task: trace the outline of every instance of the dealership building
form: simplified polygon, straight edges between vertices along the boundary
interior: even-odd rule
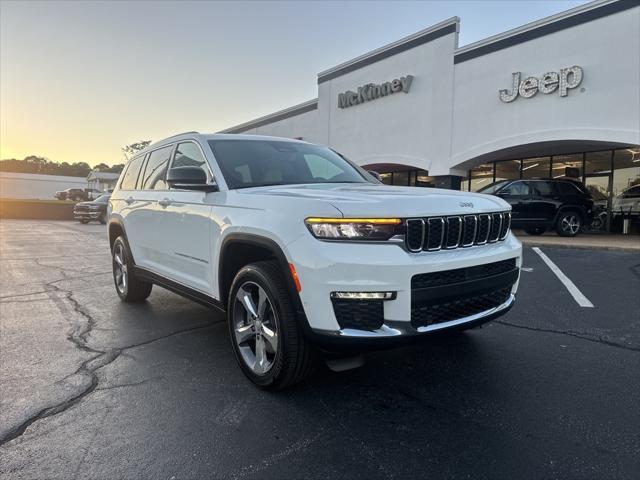
[[[362,166],[381,173],[383,182],[394,185],[431,186],[475,191],[499,179],[576,177],[582,179],[595,196],[611,207],[613,198],[640,181],[640,3],[635,0],[599,0],[459,48],[460,20],[457,16],[317,74],[318,98],[227,129],[223,132],[282,136],[328,145]]]

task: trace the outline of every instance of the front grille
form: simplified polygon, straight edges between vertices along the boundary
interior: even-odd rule
[[[332,299],[335,316],[342,330],[348,328],[364,330],[375,330],[382,327],[384,320],[383,305],[383,301],[366,301],[346,300]]]
[[[510,228],[511,218],[511,212],[494,212],[495,213],[459,216],[420,218],[414,218],[406,220],[406,236],[405,241],[407,249],[412,252],[424,251],[435,251],[443,249],[452,249],[495,242],[504,240],[507,236]]]
[[[89,206],[77,205],[74,207],[74,211],[81,212],[86,212],[90,211],[90,207]]]
[[[453,284],[473,280],[477,280],[499,274],[508,272],[516,268],[516,258],[469,267],[414,275],[411,280],[411,289],[416,289],[433,287]]]
[[[459,319],[483,312],[496,307],[507,301],[511,292],[511,288],[502,288],[502,289],[468,298],[432,305],[412,305],[411,314],[411,323],[414,328],[424,327]]]

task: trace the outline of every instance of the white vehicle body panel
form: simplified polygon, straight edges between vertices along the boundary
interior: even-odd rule
[[[183,190],[121,190],[118,185],[111,197],[111,220],[120,222],[124,228],[136,265],[220,301],[225,296],[218,284],[221,248],[226,238],[239,234],[268,239],[279,246],[287,262],[295,266],[302,288],[299,294],[309,326],[318,332],[337,332],[340,328],[333,311],[330,294],[336,291],[397,291],[395,300],[384,302],[384,320],[409,323],[411,318],[411,277],[416,274],[461,268],[513,258],[520,269],[522,252],[521,243],[509,232],[505,240],[490,244],[441,251],[410,253],[400,245],[387,242],[374,243],[318,240],[306,228],[305,219],[309,217],[348,217],[411,218],[507,211],[511,207],[499,197],[446,190],[388,186],[380,184],[322,184],[269,186],[229,190],[206,140],[221,137],[261,140],[259,136],[185,134],[150,146],[149,150],[188,139],[199,143],[220,191],[207,193]],[[514,295],[518,286],[517,281],[511,290]]]

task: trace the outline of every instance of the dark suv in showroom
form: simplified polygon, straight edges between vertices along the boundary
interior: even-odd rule
[[[576,236],[584,225],[589,225],[593,218],[593,209],[594,203],[590,193],[580,181],[565,179],[504,180],[496,182],[480,190],[479,193],[490,194],[500,197],[509,203],[512,207],[512,228],[520,228],[532,235],[540,235],[549,229],[554,228],[559,236]]]

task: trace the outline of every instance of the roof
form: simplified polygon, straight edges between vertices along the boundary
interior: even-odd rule
[[[103,172],[92,170],[87,177],[87,180],[95,179],[100,180],[117,180],[121,174],[117,173]]]

